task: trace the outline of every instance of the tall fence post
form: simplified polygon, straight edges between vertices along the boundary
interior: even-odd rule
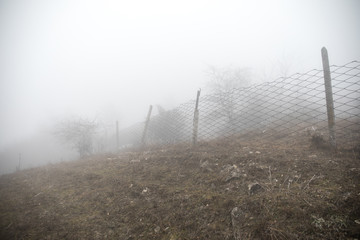
[[[321,50],[322,55],[322,59],[324,76],[324,81],[326,97],[327,112],[328,120],[329,137],[330,143],[334,148],[336,148],[336,144],[335,125],[335,119],[334,106],[332,88],[330,69],[327,49],[324,46]]]
[[[146,142],[146,138],[148,127],[150,120],[152,109],[152,105],[150,105],[149,108],[146,120],[145,125],[143,132],[142,139],[142,146],[145,146]]]
[[[197,95],[195,108],[194,112],[193,127],[193,140],[192,138],[193,147],[195,147],[197,143],[198,129],[199,113],[198,107],[200,94],[201,90],[201,89],[197,91]]]
[[[116,122],[116,153],[120,152],[119,151],[119,125],[117,120]]]

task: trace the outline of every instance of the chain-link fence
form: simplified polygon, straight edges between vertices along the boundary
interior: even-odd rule
[[[312,70],[302,74],[298,73],[286,78],[245,88],[234,89],[222,94],[213,94],[200,97],[198,104],[199,117],[198,122],[194,125],[195,100],[187,102],[169,111],[161,112],[157,115],[150,118],[148,125],[147,132],[144,132],[145,123],[138,123],[127,129],[120,131],[120,145],[128,146],[173,144],[183,142],[192,143],[195,132],[196,141],[200,141],[233,136],[257,136],[263,138],[295,137],[300,134],[312,134],[325,139],[329,139],[327,104],[324,83],[324,70]],[[342,66],[331,66],[332,90],[335,118],[335,133],[337,144],[343,147],[353,147],[359,144],[360,140],[360,61],[354,61]]]

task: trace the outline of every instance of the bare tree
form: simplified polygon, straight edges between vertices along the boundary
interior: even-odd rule
[[[183,122],[183,117],[181,113],[178,109],[169,110],[165,110],[162,106],[158,105],[157,106],[159,114],[151,119],[149,127],[149,136],[157,142],[165,143],[176,142],[183,140],[184,136],[184,129],[185,125]]]
[[[79,154],[81,158],[92,154],[93,150],[93,137],[96,132],[98,126],[95,121],[91,121],[86,119],[79,118],[74,120],[69,120],[63,121],[57,124],[54,134],[66,143],[72,146]]]
[[[232,67],[224,68],[218,68],[210,65],[207,75],[209,76],[208,86],[209,85],[213,93],[218,94],[229,93],[227,92],[231,91],[236,88],[241,88],[249,86],[251,82],[251,76],[249,68],[236,68]]]
[[[236,94],[240,88],[248,87],[251,82],[250,74],[250,70],[246,68],[235,68],[231,67],[225,68],[217,68],[213,66],[209,68],[208,74],[210,79],[208,83],[211,89],[214,94],[213,101],[219,105],[219,110],[220,116],[226,116],[229,125],[233,127],[236,116],[235,112],[236,108],[236,99],[240,96],[236,96]]]

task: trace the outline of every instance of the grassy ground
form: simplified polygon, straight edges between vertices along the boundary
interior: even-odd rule
[[[119,155],[97,156],[79,161],[49,165],[45,167],[21,171],[0,177],[0,239],[166,239],[170,240],[183,239],[360,239],[360,161],[358,152],[340,150],[336,152],[316,148],[307,136],[298,141],[284,140],[273,141],[228,139],[202,143],[195,149],[180,145],[166,148],[143,152],[127,152]]]

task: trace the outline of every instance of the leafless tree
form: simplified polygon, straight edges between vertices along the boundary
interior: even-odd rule
[[[157,106],[159,114],[151,119],[149,127],[149,135],[156,141],[163,143],[172,143],[177,142],[183,140],[184,136],[184,128],[185,126],[183,122],[183,117],[181,113],[178,109],[168,110],[168,111],[159,105]]]
[[[212,66],[210,66],[207,72],[209,79],[208,84],[214,94],[222,94],[227,93],[235,88],[241,88],[249,86],[251,82],[251,74],[249,68],[237,68],[231,67],[223,68],[219,68]]]
[[[219,113],[227,118],[228,123],[230,126],[234,125],[235,118],[236,100],[239,96],[235,96],[239,89],[250,86],[251,81],[251,77],[250,70],[246,68],[235,68],[231,67],[225,68],[218,68],[211,66],[208,71],[209,80],[208,84],[214,94],[213,101],[219,105]]]
[[[66,120],[61,122],[57,124],[55,129],[54,134],[60,138],[63,142],[72,146],[79,154],[81,158],[92,154],[93,150],[93,137],[96,132],[98,126],[95,121],[91,121],[86,119],[79,118],[72,120]]]

